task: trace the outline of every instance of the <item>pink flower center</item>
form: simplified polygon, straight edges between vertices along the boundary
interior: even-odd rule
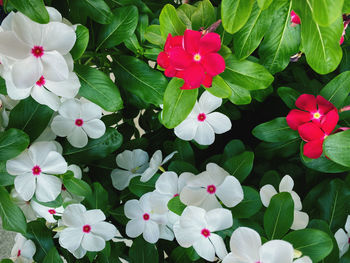
[[[66,191],[66,186],[65,188],[64,184],[62,184],[61,189],[62,191]]]
[[[208,185],[207,188],[207,192],[210,194],[214,194],[216,192],[216,188],[215,185]]]
[[[84,121],[81,119],[76,119],[75,121],[75,125],[79,127],[81,127],[83,125]]]
[[[148,213],[144,213],[146,214],[143,214],[143,218],[146,222],[147,221],[151,218],[150,217]]]
[[[194,61],[199,62],[201,59],[201,55],[198,53],[193,56]]]
[[[208,238],[210,235],[210,230],[204,228],[203,230],[202,228],[201,234],[206,238]]]
[[[348,238],[348,242],[350,245],[350,238]]]
[[[176,197],[180,195],[179,194],[176,194],[172,197]]]
[[[20,257],[21,255],[21,250],[19,248],[17,255],[17,257]]]
[[[46,82],[44,76],[39,77],[41,78],[36,82],[36,85],[42,87],[40,86],[44,86]]]
[[[84,225],[83,228],[83,232],[85,233],[89,233],[91,230],[91,226],[89,225]]]
[[[33,175],[40,175],[41,171],[41,168],[37,165],[33,167],[32,170]]]
[[[197,117],[198,121],[203,122],[206,118],[206,114],[204,113],[200,113],[200,115],[199,113]]]
[[[320,119],[321,115],[319,112],[317,112],[313,114],[313,118],[316,119]]]
[[[56,211],[53,209],[49,209],[48,212],[53,215],[54,214],[56,214]]]
[[[33,55],[37,58],[39,58],[43,56],[44,54],[44,50],[42,46],[34,46],[31,51]]]

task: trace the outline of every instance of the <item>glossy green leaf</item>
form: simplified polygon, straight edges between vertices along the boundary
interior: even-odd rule
[[[269,7],[273,0],[257,0],[257,2],[258,4],[261,9],[265,9]]]
[[[324,140],[323,147],[324,153],[328,158],[337,163],[344,166],[349,167],[350,167],[350,157],[349,153],[350,145],[350,130],[346,130],[329,136]]]
[[[141,237],[134,239],[132,245],[129,251],[130,263],[145,263],[147,262],[158,263],[159,259],[158,258],[158,254],[157,247],[153,244],[147,242]]]
[[[257,213],[261,209],[262,205],[259,193],[251,187],[245,186],[243,186],[244,198],[239,204],[234,207],[230,209],[234,218],[249,218]]]
[[[107,111],[114,112],[122,108],[123,108],[123,102],[120,95],[118,87],[114,84],[112,80],[103,72],[85,65],[75,64],[75,71],[79,78],[80,79],[81,87],[78,94],[84,97],[98,105]]]
[[[165,41],[165,39],[163,39],[161,34],[160,27],[159,25],[152,25],[148,26],[145,33],[145,37],[147,41],[153,44],[160,46],[164,45]]]
[[[338,173],[346,171],[350,170],[349,169],[349,167],[344,166],[337,163],[324,156],[322,156],[316,159],[312,159],[305,156],[302,151],[302,146],[305,144],[303,143],[302,142],[301,147],[300,156],[303,164],[307,167],[314,170],[325,173]]]
[[[104,211],[107,208],[108,204],[108,193],[104,188],[99,182],[95,182],[91,184],[92,188],[92,192],[91,195],[87,196],[84,201],[84,204],[86,204],[88,209],[100,209]]]
[[[75,44],[70,52],[74,60],[76,60],[80,58],[84,53],[88,45],[89,41],[89,31],[85,26],[81,25],[77,25],[76,32],[75,30],[76,36],[76,40]]]
[[[286,192],[282,192],[277,194],[272,197],[269,205],[264,215],[264,228],[268,238],[271,240],[274,239],[280,239],[287,233],[291,226],[293,222],[294,216],[294,202],[292,198],[290,193]]]
[[[194,174],[198,174],[199,173],[197,169],[192,164],[185,161],[179,160],[174,160],[169,164],[168,169],[169,171],[173,171],[178,174],[180,174],[184,172],[189,172]]]
[[[141,177],[139,176],[132,178],[129,184],[129,189],[131,192],[139,197],[140,197],[144,194],[151,192],[155,189],[155,183],[159,176],[160,175],[156,174],[150,180],[146,182],[141,182],[140,179]]]
[[[110,24],[113,18],[113,14],[109,7],[104,0],[73,0],[78,2],[79,1],[81,5],[86,12],[92,19],[98,23],[103,24]]]
[[[186,207],[186,205],[181,202],[179,196],[176,196],[169,200],[168,205],[168,209],[178,215],[181,216],[181,215],[183,211]]]
[[[277,89],[277,92],[280,97],[287,106],[291,109],[295,108],[295,102],[297,99],[301,94],[301,93],[292,88],[286,87],[281,87]]]
[[[6,186],[13,185],[14,183],[15,176],[10,175],[7,171],[6,166],[6,161],[1,161],[0,164],[0,186]]]
[[[221,98],[228,98],[231,96],[232,92],[232,91],[229,85],[218,75],[213,78],[212,86],[210,88],[206,88],[206,90],[215,96]]]
[[[90,185],[84,181],[80,179],[78,179],[72,176],[64,176],[63,179],[63,183],[65,187],[69,192],[79,196],[83,196],[85,197],[91,194],[91,190],[92,192]]]
[[[202,28],[206,29],[216,21],[216,15],[215,10],[213,6],[209,0],[202,0],[204,1],[200,1],[197,7],[195,12],[191,15],[192,29],[193,30],[199,30]]]
[[[0,161],[5,161],[13,158],[17,156],[21,153],[28,147],[29,143],[29,139],[28,135],[20,130],[12,128],[4,132],[0,133]]]
[[[173,36],[179,35],[183,35],[184,32],[186,28],[185,24],[180,20],[174,7],[174,6],[168,4],[163,7],[159,17],[160,29],[161,34],[164,40],[165,39],[166,39],[169,33]]]
[[[138,9],[134,6],[127,6],[125,7],[117,8],[112,11],[114,15],[111,23],[101,26],[98,34],[97,41],[97,46],[96,50],[100,49],[101,47],[106,48],[110,48],[118,45],[132,36],[136,29],[138,22]]]
[[[167,88],[164,94],[164,103],[162,117],[162,121],[165,127],[169,129],[175,128],[177,126],[188,116],[195,104],[197,99],[198,93],[198,89],[184,90],[179,88],[184,84],[182,79],[173,78],[169,83]]]
[[[52,247],[49,251],[47,255],[45,257],[43,261],[43,263],[61,263],[63,262],[56,248],[54,247]]]
[[[222,22],[224,29],[228,32],[232,34],[236,32],[241,28],[242,28],[247,21],[250,16],[254,2],[256,2],[253,0],[223,0],[221,4],[221,12]]]
[[[21,12],[27,16],[32,20],[36,22],[44,24],[48,23],[50,19],[47,11],[45,7],[45,4],[43,0],[8,0],[10,4],[14,6],[17,10]]]
[[[240,154],[234,156],[229,159],[225,162],[223,167],[233,176],[237,178],[240,182],[244,181],[244,180],[250,173],[252,171],[254,159],[254,154],[255,153],[246,151]]]
[[[342,9],[344,1],[345,0],[311,0],[311,7],[313,11],[313,18],[316,22],[318,24],[322,26],[328,26],[332,24],[336,19],[342,16]]]
[[[333,79],[320,91],[320,95],[324,97],[324,98],[332,103],[336,108],[340,108],[345,105],[344,104],[345,101],[349,95],[350,91],[350,71],[346,71],[338,75]]]

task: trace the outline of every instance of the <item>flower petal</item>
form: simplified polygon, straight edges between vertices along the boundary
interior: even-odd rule
[[[21,250],[21,256],[30,259],[32,259],[36,251],[36,248],[34,242],[31,240],[26,240]]]
[[[349,237],[348,236],[343,229],[338,229],[334,236],[337,242],[337,244],[339,248],[339,256],[342,257],[349,249],[349,245],[348,241]]]
[[[291,193],[292,198],[294,202],[294,209],[300,211],[302,209],[302,205],[301,200],[299,196],[295,191],[291,191],[290,193]]]
[[[83,127],[82,125],[84,131],[86,132],[89,137],[94,139],[99,138],[105,133],[106,129],[104,122],[98,119],[94,119],[86,122],[84,122]]]
[[[232,126],[230,119],[225,115],[219,112],[212,112],[206,116],[206,120],[211,126],[216,134],[221,134],[226,132],[230,130]]]
[[[169,55],[165,52],[160,52],[157,57],[157,62],[159,65],[161,67],[165,69],[169,67]]]
[[[141,219],[133,219],[129,221],[126,226],[126,233],[129,237],[133,238],[137,237],[142,234],[145,228],[145,221]]]
[[[213,262],[215,258],[215,250],[213,245],[208,238],[201,237],[198,241],[194,242],[193,247],[199,256],[207,260],[208,261]]]
[[[80,82],[77,76],[74,72],[69,72],[69,75],[67,80],[62,81],[58,82],[47,80],[46,79],[45,87],[52,92],[57,95],[60,96],[67,98],[74,98],[77,94],[79,90],[80,86]]]
[[[205,77],[205,73],[204,69],[200,64],[194,63],[192,65],[185,69],[184,76],[184,78],[185,82],[193,88],[201,87],[200,86],[203,81],[204,81]]]
[[[67,170],[67,164],[62,155],[57,152],[52,151],[48,153],[47,157],[43,163],[41,165],[42,172],[52,174],[64,174]]]
[[[303,257],[298,259],[292,262],[295,263],[312,263],[312,260],[307,256],[303,256]]]
[[[28,173],[27,173],[18,176],[17,175],[14,181],[14,185],[16,190],[21,197],[23,199],[26,201],[30,200],[33,196],[36,188],[36,182],[35,178],[32,174]]]
[[[207,211],[214,210],[212,209],[222,208],[222,207],[216,196],[213,194],[207,194],[206,198],[203,201],[199,206]]]
[[[46,141],[40,141],[42,142],[37,142],[32,145],[31,146],[28,151],[28,153],[30,157],[35,165],[42,165],[42,164],[46,159],[49,153],[58,149],[53,141],[50,142]]]
[[[212,85],[213,77],[208,74],[205,74],[205,77],[202,83],[202,85],[208,88],[210,88]]]
[[[215,134],[213,129],[208,123],[204,121],[205,122],[199,123],[194,140],[198,143],[202,145],[209,145],[213,143],[215,139]]]
[[[51,126],[52,131],[57,135],[63,137],[65,137],[71,134],[72,133],[74,128],[75,128],[75,124],[73,120],[69,119],[66,118],[60,115],[56,115],[52,121]]]
[[[117,230],[115,226],[113,224],[106,222],[99,222],[94,224],[93,224],[91,228],[91,232],[96,235],[103,238],[106,241],[111,240],[117,234]]]
[[[62,55],[58,52],[54,50],[54,51],[45,52],[41,59],[43,67],[43,74],[46,79],[53,81],[62,81],[67,80],[69,75],[68,66],[65,60]],[[40,75],[39,76],[37,79],[39,79]]]
[[[13,64],[12,71],[12,79],[15,86],[19,88],[27,88],[33,86],[43,73],[43,66],[40,60],[40,59],[35,58],[34,56],[30,56],[23,60],[19,60]]]
[[[271,199],[273,196],[277,194],[277,192],[273,186],[269,184],[268,185],[264,185],[260,190],[260,196],[262,203],[265,207],[268,207]]]
[[[82,103],[81,104],[81,117],[85,122],[95,119],[100,119],[102,116],[102,108],[99,106],[93,103],[89,102],[84,102]]]
[[[15,59],[24,59],[29,56],[30,56],[30,51],[31,51],[29,46],[17,38],[14,32],[12,31],[6,31],[4,32],[0,32],[0,53]]]
[[[124,210],[125,216],[129,218],[130,219],[141,218],[144,212],[143,209],[140,204],[138,200],[134,199],[132,200],[128,200],[125,205],[124,208]]]
[[[86,134],[81,127],[74,127],[74,128],[71,134],[67,136],[67,139],[72,146],[79,148],[81,148],[87,145],[88,141],[88,138]]]
[[[196,121],[190,118],[187,118],[177,126],[175,127],[174,132],[177,137],[183,140],[189,141],[193,139],[195,136],[197,129]]]
[[[306,228],[309,222],[309,217],[307,213],[295,210],[294,211],[294,218],[293,223],[291,227],[292,230],[298,230]]]
[[[138,175],[132,173],[132,172],[119,169],[114,169],[111,174],[112,183],[114,187],[118,190],[124,190],[129,184],[131,179]]]
[[[13,32],[17,35],[18,38],[31,47],[35,45],[41,45],[42,36],[43,30],[43,25],[35,22],[33,21],[23,14],[19,12],[18,12],[13,15],[11,23]]]
[[[303,110],[308,111],[312,113],[317,111],[317,104],[316,99],[314,95],[307,94],[303,94],[299,96],[295,103],[296,107],[297,107]]]
[[[79,204],[72,204],[67,206],[62,216],[62,220],[65,225],[70,226],[79,227],[83,225],[84,224],[81,219],[82,219],[83,215],[86,210],[86,209],[83,205]]]
[[[105,220],[106,218],[103,212],[99,209],[91,209],[93,210],[89,210],[85,212],[84,213],[83,215],[84,221],[87,225],[88,224],[92,225],[100,222]]]
[[[331,102],[330,102],[321,96],[319,94],[316,98],[318,109],[320,113],[321,114],[323,115],[328,113],[330,111],[336,108],[335,107]]]
[[[63,23],[59,22],[50,22],[50,23],[43,25],[43,38],[42,43],[45,49],[50,51],[55,50],[62,54],[63,55],[67,54],[73,47],[75,43],[76,39],[76,35],[73,29],[69,26]],[[54,36],[60,36],[58,37],[52,37]]]
[[[84,234],[83,238],[81,243],[82,247],[88,251],[100,251],[104,249],[105,245],[105,240],[102,238],[98,236],[91,233],[87,234]]]
[[[202,34],[202,33],[198,31],[192,30],[187,29],[186,31],[185,29],[183,40],[183,47],[188,53],[193,55],[199,52],[200,42]]]
[[[259,261],[259,250],[261,246],[261,239],[259,234],[255,230],[245,227],[238,227],[233,233],[230,240],[230,246],[232,253],[236,256],[241,258],[243,263],[245,259],[248,262],[255,262]]]
[[[307,142],[303,147],[303,154],[309,158],[313,159],[317,159],[318,158],[322,155],[323,151],[323,138],[322,140],[318,140]]]
[[[221,106],[222,102],[222,99],[217,97],[213,95],[209,92],[208,91],[204,91],[200,98],[198,102],[198,105],[200,109],[201,113],[209,114],[210,113]]]
[[[79,248],[80,245],[84,234],[82,230],[77,228],[69,227],[60,232],[59,239],[59,244],[64,248],[65,248],[71,252],[72,252]]]
[[[234,177],[230,175],[226,177],[223,183],[218,187],[217,186],[216,194],[225,206],[229,207],[233,207],[240,203],[243,199],[243,190],[241,185],[239,181]]]
[[[59,110],[59,114],[63,116],[65,118],[74,120],[78,118],[80,118],[80,111],[81,113],[80,107],[80,103],[78,100],[74,99],[69,99],[62,104]]]
[[[334,109],[329,112],[322,118],[321,123],[321,127],[324,132],[328,135],[332,133],[338,122],[339,118],[338,112],[337,109]]]
[[[50,175],[42,174],[41,174],[37,176],[37,184],[35,194],[38,201],[43,202],[49,202],[55,200],[60,193],[61,191],[62,182],[61,181],[58,177]]]
[[[34,86],[31,92],[31,96],[40,104],[46,105],[52,109],[52,110],[57,111],[61,103],[59,97],[53,93],[45,89],[44,87]]]
[[[33,162],[28,153],[28,150],[25,150],[24,152],[15,158],[7,161],[6,164],[6,169],[9,174],[14,175],[19,175],[30,172],[34,165]]]
[[[199,50],[200,54],[214,53],[218,52],[221,48],[221,44],[220,35],[216,33],[210,32],[206,34],[200,39],[199,47],[200,45]]]
[[[156,190],[160,193],[163,194],[173,196],[178,193],[177,184],[178,186],[178,177],[176,173],[174,172],[164,172],[158,179],[155,185]]]
[[[199,188],[195,189],[191,188],[185,186],[181,192],[180,195],[180,199],[184,204],[189,205],[200,206],[206,198],[208,194],[205,189]]]
[[[233,219],[231,211],[227,209],[221,208],[218,208],[211,210],[206,213],[205,217],[206,223],[207,221],[208,229],[212,232],[214,232],[226,229],[231,227],[233,223]]]
[[[298,130],[298,127],[303,124],[307,122],[311,121],[312,115],[308,112],[303,111],[296,109],[292,109],[288,114],[286,118],[287,123],[291,129],[296,130]]]
[[[282,179],[279,185],[279,192],[287,192],[291,193],[292,190],[294,186],[294,182],[292,178],[288,175],[285,175]]]
[[[178,221],[174,224],[173,228],[176,240],[181,246],[187,248],[193,245],[193,243],[197,241],[200,237],[201,239],[200,229],[194,227],[190,227],[186,228],[181,226],[180,223],[180,221]]]
[[[347,218],[345,226],[345,231],[346,229],[347,233],[350,233],[350,215],[348,215]]]
[[[311,122],[307,123],[306,123],[300,126],[299,125],[298,131],[300,135],[303,140],[309,142],[307,141],[319,140],[324,138],[325,134],[320,128],[320,127],[315,124]]]
[[[185,51],[182,47],[173,47],[169,52],[169,64],[177,70],[183,70],[187,68],[193,63],[193,59],[191,55]]]
[[[223,259],[227,254],[227,250],[225,244],[223,240],[219,235],[212,233],[211,234],[209,238],[209,239],[214,247],[216,253],[220,259]]]
[[[294,250],[292,245],[289,243],[285,241],[281,240],[273,240],[265,243],[264,243],[260,249],[260,261],[264,262],[265,263],[291,263],[293,259]]]
[[[224,58],[219,54],[217,53],[211,53],[206,55],[202,58],[201,63],[203,65],[206,72],[208,74],[212,76],[214,76],[218,75],[224,71],[226,66]]]
[[[150,243],[155,243],[158,241],[160,233],[159,232],[159,225],[153,221],[152,220],[146,221],[144,230],[143,234],[144,240]]]

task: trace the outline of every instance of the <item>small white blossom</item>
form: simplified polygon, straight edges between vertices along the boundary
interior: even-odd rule
[[[35,200],[30,200],[32,201],[30,202],[33,209],[37,214],[39,217],[44,218],[47,222],[52,223],[56,223],[57,221],[54,217],[54,215],[59,216],[61,216],[64,210],[64,209],[61,205],[61,207],[54,208],[56,207],[49,207],[42,205],[37,202],[33,201]]]
[[[36,251],[35,243],[31,240],[27,240],[25,237],[18,233],[15,237],[15,243],[13,247],[11,253],[11,257],[16,261],[14,262],[23,263],[29,263],[33,262],[33,257]]]
[[[164,160],[163,161],[162,152],[159,150],[157,150],[153,155],[149,163],[149,167],[142,173],[140,181],[142,182],[146,182],[152,178],[155,173],[159,170],[163,171],[161,172],[165,172],[166,171],[162,168],[162,164],[163,165],[171,159],[177,152],[176,150],[164,158]]]

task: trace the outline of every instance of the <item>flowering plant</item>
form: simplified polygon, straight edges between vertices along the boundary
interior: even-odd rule
[[[259,0],[210,0],[188,1],[126,0],[1,0],[0,51],[0,212],[3,229],[15,232],[13,248],[1,262],[162,262],[285,263],[350,262],[349,240],[350,232],[350,79],[348,26],[350,9],[349,1]]]

